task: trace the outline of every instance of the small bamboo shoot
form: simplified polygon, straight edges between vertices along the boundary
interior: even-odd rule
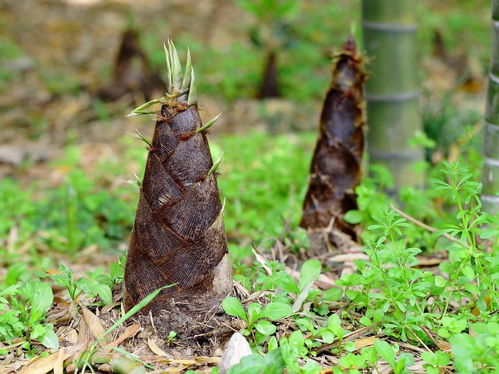
[[[362,156],[364,145],[363,127],[365,123],[363,91],[363,86],[366,76],[364,71],[362,58],[358,53],[353,39],[350,39],[333,60],[332,83],[324,102],[320,120],[319,135],[310,170],[309,188],[306,195],[303,208],[303,214],[300,226],[308,229],[312,252],[323,252],[333,246],[335,250],[342,249],[339,236],[343,237],[348,236],[350,241],[356,241],[356,233],[355,228],[344,220],[344,214],[348,211],[357,208],[354,189],[360,184]],[[334,235],[338,231],[345,235]]]

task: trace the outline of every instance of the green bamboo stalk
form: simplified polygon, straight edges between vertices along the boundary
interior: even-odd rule
[[[409,148],[408,143],[416,131],[422,128],[419,103],[418,62],[416,47],[417,27],[415,17],[416,0],[363,0],[362,7],[364,45],[370,62],[370,75],[366,85],[368,128],[368,146],[370,162],[385,164],[394,176],[395,187],[407,185],[420,185],[423,181],[422,174],[414,172],[414,164],[423,160],[423,149]]]
[[[484,160],[482,178],[483,186],[482,195],[482,199],[485,211],[494,214],[499,214],[499,0],[493,0],[492,8],[493,39],[491,69],[490,67],[486,104],[485,119]]]

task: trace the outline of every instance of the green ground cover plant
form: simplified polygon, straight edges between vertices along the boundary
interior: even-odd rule
[[[274,243],[270,238],[279,239],[294,255],[307,246],[305,233],[297,227],[314,135],[269,137],[259,132],[248,136],[226,136],[216,139],[213,153],[216,158],[223,148],[225,155],[221,168],[220,187],[226,202],[225,216],[234,266],[234,278],[250,292],[261,296],[247,302],[231,297],[222,303],[226,313],[240,319],[244,325],[241,330],[252,346],[254,354],[232,369],[231,373],[276,372],[286,369],[289,373],[318,373],[321,367],[312,359],[325,354],[337,358],[331,365],[334,373],[374,372],[380,365],[388,365],[395,373],[408,373],[419,367],[431,374],[453,367],[459,373],[493,373],[498,364],[499,324],[497,317],[497,256],[499,219],[481,212],[480,187],[476,175],[462,163],[445,163],[425,168],[430,174],[430,189],[402,189],[399,202],[382,192],[391,184],[391,177],[382,167],[376,167],[357,189],[359,209],[348,214],[348,219],[363,226],[363,249],[366,259],[355,261],[358,271],[342,276],[331,289],[320,289],[315,283],[321,274],[328,274],[329,268],[314,258],[301,264],[298,278],[290,274],[285,264],[262,257],[255,261],[251,246],[258,246],[262,253]],[[91,173],[73,171],[81,167],[81,154],[76,146],[55,164],[68,172],[60,184],[50,188],[22,187],[20,183],[6,178],[0,185],[6,199],[2,199],[2,238],[13,238],[13,230],[18,232],[16,240],[3,240],[0,249],[6,270],[0,284],[1,354],[6,354],[15,346],[33,357],[44,349],[55,349],[59,343],[53,323],[46,320],[52,305],[53,286],[63,287],[68,303],[96,308],[111,304],[113,291],[122,282],[124,258],[106,269],[75,275],[69,267],[57,264],[94,244],[119,258],[119,244],[130,230],[132,212],[135,207],[135,181],[108,189],[114,179],[127,180],[124,163],[105,159],[99,160]],[[131,138],[123,140],[126,162],[141,166],[145,158]],[[445,253],[439,266],[430,271],[420,264],[421,254]],[[370,344],[361,346],[354,334],[361,329],[369,332]],[[28,256],[15,254],[23,246],[29,247]],[[407,350],[406,344],[423,349],[424,353]],[[75,190],[73,200],[67,198],[70,186]],[[83,229],[92,235],[80,236]],[[49,252],[46,248],[57,248],[58,252]]]
[[[417,256],[423,250],[412,246],[410,234],[414,224],[399,215],[385,202],[385,209],[372,214],[373,223],[365,228],[374,235],[366,238],[365,252],[369,260],[356,260],[358,272],[343,276],[336,282],[340,289],[330,289],[324,292],[306,288],[303,279],[316,280],[320,273],[320,263],[305,262],[300,273],[300,288],[278,263],[265,264],[271,270],[266,274],[262,269],[247,273],[257,275],[247,283],[255,290],[272,292],[266,299],[267,304],[263,310],[275,308],[287,316],[285,324],[294,324],[296,330],[288,337],[276,338],[274,325],[269,321],[259,321],[261,305],[249,304],[246,311],[238,301],[232,298],[226,299],[223,306],[227,313],[240,317],[246,322],[247,327],[243,332],[254,339],[255,349],[261,352],[266,350],[273,358],[280,355],[273,350],[280,350],[281,360],[258,357],[245,359],[232,371],[236,373],[257,370],[275,370],[275,364],[297,373],[319,372],[311,363],[301,367],[295,362],[297,357],[317,354],[326,344],[337,343],[326,347],[341,357],[333,372],[359,373],[361,369],[374,370],[379,359],[384,359],[395,373],[408,373],[414,361],[413,354],[399,352],[400,346],[382,341],[381,337],[418,345],[428,350],[423,356],[425,371],[438,374],[440,367],[448,367],[454,354],[454,368],[461,373],[494,372],[497,367],[498,320],[497,274],[498,219],[480,211],[480,184],[473,181],[467,168],[455,163],[443,165],[440,178],[432,181],[435,190],[440,192],[455,209],[437,235],[448,234],[456,240],[443,239],[450,259],[441,263],[439,275],[419,268]],[[373,346],[361,349],[359,354],[351,342],[344,342],[344,337],[362,326],[369,327],[378,338]],[[439,351],[435,343],[436,339],[451,341],[452,352]],[[288,361],[288,343],[293,340],[293,362]],[[337,313],[332,306],[332,302],[340,302],[344,306]],[[430,336],[426,331],[434,331],[435,337]]]

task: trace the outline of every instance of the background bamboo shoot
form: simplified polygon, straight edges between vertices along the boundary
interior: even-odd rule
[[[348,211],[357,208],[354,189],[360,184],[362,156],[364,145],[363,129],[365,122],[363,92],[363,84],[366,77],[363,67],[363,62],[357,50],[354,42],[351,38],[334,58],[333,63],[331,88],[327,92],[320,119],[319,134],[311,166],[309,184],[303,207],[303,214],[300,226],[308,229],[312,249],[319,253],[331,244],[337,249],[341,246],[338,239],[338,235],[333,234],[335,230],[347,235],[352,240],[356,240],[356,233],[353,226],[344,220],[344,214]]]

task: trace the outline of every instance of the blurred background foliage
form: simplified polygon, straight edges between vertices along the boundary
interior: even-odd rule
[[[205,121],[222,111],[222,116],[211,136],[213,153],[225,153],[219,184],[227,201],[226,225],[234,256],[250,252],[250,244],[282,235],[289,225],[297,227],[322,99],[329,84],[331,52],[343,44],[351,29],[360,44],[360,0],[323,1],[230,0],[148,0],[144,1],[62,0],[27,2],[5,0],[0,5],[0,111],[2,131],[0,150],[0,249],[4,263],[13,263],[29,252],[47,254],[54,249],[73,255],[79,250],[124,250],[132,224],[137,196],[134,173],[142,175],[146,151],[127,132],[137,129],[147,137],[153,134],[153,118],[124,119],[124,115],[135,105],[163,94],[161,78],[165,71],[162,42],[171,36],[182,54],[188,46],[192,54],[200,95],[201,115]],[[425,132],[418,140],[427,147],[427,168],[443,159],[462,160],[480,172],[481,122],[491,42],[489,0],[422,0],[418,2],[419,40],[423,96],[421,101]],[[264,100],[258,99],[269,50],[276,54],[274,72],[278,87],[278,96]],[[408,190],[406,200],[414,203],[414,210],[427,197]],[[290,243],[299,245],[305,236],[295,231]],[[374,185],[384,186],[381,176]]]

